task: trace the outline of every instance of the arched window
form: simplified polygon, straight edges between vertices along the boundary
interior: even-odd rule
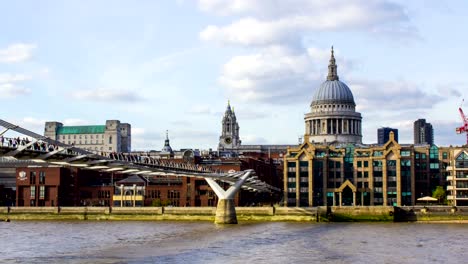
[[[112,144],[112,136],[109,136],[109,144]]]

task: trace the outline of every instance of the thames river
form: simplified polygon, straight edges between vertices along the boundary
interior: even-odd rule
[[[250,263],[465,263],[468,259],[468,226],[463,224],[370,223],[289,223],[285,222],[265,223],[242,223],[237,225],[221,226],[206,222],[15,222],[0,222],[0,263],[241,263],[245,264]]]

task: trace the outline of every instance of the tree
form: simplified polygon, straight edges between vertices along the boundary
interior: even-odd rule
[[[437,186],[435,190],[433,191],[432,196],[434,198],[438,199],[440,205],[441,198],[442,199],[444,199],[446,195],[446,194],[445,190],[443,186]]]

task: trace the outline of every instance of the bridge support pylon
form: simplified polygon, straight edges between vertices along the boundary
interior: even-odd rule
[[[205,178],[205,179],[218,197],[218,201],[215,218],[215,224],[237,224],[237,218],[235,208],[234,196],[240,189],[243,184],[253,172],[253,170],[247,170],[243,175],[239,177],[238,181],[227,190],[226,191],[218,185],[214,179],[210,178]]]

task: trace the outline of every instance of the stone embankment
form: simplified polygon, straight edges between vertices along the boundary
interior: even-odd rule
[[[289,221],[312,222],[367,222],[371,221],[406,222],[410,221],[425,222],[435,222],[468,223],[468,207],[432,206],[414,206],[402,207],[380,206],[345,206],[341,207],[236,207],[237,220],[242,221]],[[214,221],[217,207],[0,207],[0,220],[118,220],[125,221],[129,220],[170,221]]]

